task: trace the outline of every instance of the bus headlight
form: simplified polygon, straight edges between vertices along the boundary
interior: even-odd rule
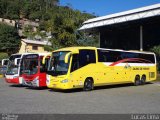
[[[39,76],[37,76],[32,82],[33,86],[37,86],[38,88],[39,84]]]
[[[25,82],[23,78],[24,77],[19,77],[19,84],[25,84]]]
[[[15,78],[18,78],[18,76],[13,76],[13,80]]]
[[[50,78],[51,80],[50,75],[47,75],[46,82],[47,85],[51,84],[50,83]]]
[[[66,80],[62,80],[61,83],[65,83],[69,82],[68,79],[64,79]]]
[[[38,81],[39,80],[39,76],[38,76],[32,81]]]

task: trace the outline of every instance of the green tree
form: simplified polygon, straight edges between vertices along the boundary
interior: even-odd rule
[[[0,52],[5,52],[10,54],[18,52],[20,45],[20,38],[18,34],[16,29],[14,27],[6,25],[7,24],[0,24],[0,44],[1,42],[0,47]]]
[[[19,17],[19,5],[17,0],[12,1],[14,0],[1,0],[0,3],[0,17],[12,19],[18,19]]]
[[[149,50],[153,51],[157,56],[159,56],[160,58],[160,45],[156,46],[155,46]]]
[[[157,60],[158,66],[157,64],[158,68],[157,66],[159,72],[160,70],[160,45],[156,45],[158,46],[154,46],[153,48],[149,49],[156,54]]]
[[[8,54],[3,52],[0,52],[0,61],[3,59],[7,59],[8,58]]]
[[[87,38],[83,32],[81,35],[74,34],[77,32],[75,32],[82,24],[87,19],[95,17],[95,16],[86,12],[80,12],[79,10],[75,10],[73,9],[71,3],[66,6],[58,6],[59,0],[0,0],[0,17],[5,18],[13,19],[24,18],[35,21],[37,19],[39,19],[40,24],[37,32],[33,32],[30,28],[29,26],[25,28],[23,32],[25,35],[25,37],[30,37],[34,38],[34,35],[37,35],[43,37],[41,33],[42,29],[44,31],[51,32],[53,37],[54,38],[50,39],[51,43],[55,44],[51,46],[54,48],[52,49],[63,47],[73,46],[82,45],[90,45],[95,46],[96,44],[97,37],[89,37]],[[78,42],[77,40],[82,39],[85,41],[83,42]]]

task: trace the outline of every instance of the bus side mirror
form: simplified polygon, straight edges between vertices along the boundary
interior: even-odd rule
[[[71,52],[70,52],[66,54],[65,57],[65,63],[66,63],[70,62],[68,61],[69,57],[71,54]]]
[[[16,58],[14,62],[16,64],[14,65],[19,65],[21,59],[20,58]]]
[[[9,59],[2,59],[2,66],[7,66],[8,64]]]
[[[48,58],[49,59],[51,57],[51,53],[50,53],[46,55],[45,55],[42,60],[42,64],[45,64]]]

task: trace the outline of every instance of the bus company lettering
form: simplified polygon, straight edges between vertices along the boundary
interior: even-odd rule
[[[141,68],[143,67],[133,67],[133,70],[149,70],[149,68],[147,67]]]

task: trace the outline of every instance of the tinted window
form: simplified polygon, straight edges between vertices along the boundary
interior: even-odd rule
[[[122,59],[121,56],[120,52],[116,51],[112,51],[102,50],[98,50],[98,61],[101,62],[115,62]]]
[[[95,50],[79,50],[79,61],[80,67],[84,66],[91,63],[96,63]]]
[[[71,72],[72,72],[78,69],[79,67],[79,55],[78,54],[74,54],[72,55],[72,59]]]
[[[155,63],[155,58],[153,54],[140,54],[139,57],[143,59],[147,60],[153,63]]]
[[[74,54],[72,55],[72,59],[71,72],[75,71],[76,70],[81,67],[82,67],[91,63],[96,63],[95,51],[93,50],[81,50],[80,49],[79,54]]]
[[[101,62],[115,62],[121,60],[123,60],[125,61],[123,62],[138,63],[155,63],[155,59],[153,54],[149,54],[137,53],[128,52],[116,51],[102,50],[98,50],[98,61]],[[127,60],[126,60],[123,59],[129,59]]]

